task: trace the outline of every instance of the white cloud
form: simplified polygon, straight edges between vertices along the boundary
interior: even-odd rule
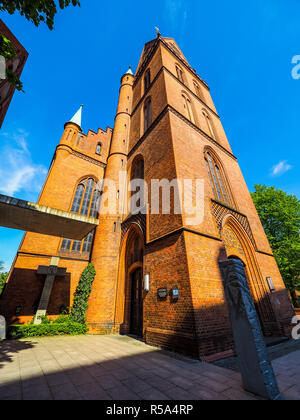
[[[292,166],[288,164],[288,161],[280,161],[278,164],[274,165],[271,171],[271,176],[273,177],[277,177],[282,175],[292,169]]]
[[[41,188],[47,172],[46,168],[42,165],[33,164],[30,151],[28,150],[27,141],[28,134],[22,130],[18,130],[18,132],[10,136],[9,133],[1,133],[1,137],[7,139],[3,145],[0,144],[0,193],[1,193],[11,196],[21,192],[29,195],[28,199],[30,200],[34,193],[38,193]]]

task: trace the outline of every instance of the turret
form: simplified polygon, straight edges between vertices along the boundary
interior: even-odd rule
[[[82,130],[81,128],[82,118],[82,111],[83,105],[81,105],[79,110],[76,113],[71,120],[65,123],[64,128],[64,132],[60,143],[63,144],[67,145],[71,145],[73,144],[75,139],[77,139],[78,135]]]
[[[100,209],[100,222],[99,226],[96,230],[91,261],[95,265],[96,275],[89,303],[89,308],[87,316],[88,324],[93,326],[95,332],[99,332],[108,325],[114,325],[114,315],[116,288],[119,259],[119,250],[121,238],[121,227],[122,215],[119,209],[123,209],[124,203],[118,202],[126,199],[117,192],[122,190],[123,185],[119,185],[119,180],[120,172],[126,171],[128,146],[129,139],[134,77],[132,70],[130,69],[122,76],[119,99],[110,151],[107,162],[107,166],[105,174],[105,179],[115,182],[116,190],[111,193],[115,195],[110,198],[116,202],[116,211],[109,214],[103,214],[103,209],[106,203],[102,201]],[[99,308],[105,308],[103,311]]]

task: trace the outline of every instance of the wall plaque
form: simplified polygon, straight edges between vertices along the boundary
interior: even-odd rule
[[[168,291],[167,288],[159,288],[158,291],[158,297],[161,299],[166,299],[168,295]]]

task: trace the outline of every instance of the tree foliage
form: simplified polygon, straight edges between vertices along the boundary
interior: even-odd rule
[[[7,61],[12,60],[17,54],[10,40],[5,37],[4,35],[0,34],[0,55],[4,57]],[[7,81],[13,85],[19,91],[23,91],[23,85],[18,76],[13,72],[11,68],[8,67],[6,70],[6,75]]]
[[[88,307],[88,301],[90,294],[92,290],[92,286],[96,273],[95,269],[93,264],[89,264],[85,269],[82,274],[74,296],[74,301],[72,311],[71,309],[70,319],[75,322],[80,323],[86,323],[86,314]]]
[[[46,24],[50,30],[53,30],[54,24],[54,19],[57,12],[57,7],[63,9],[67,7],[71,4],[74,6],[80,6],[80,0],[4,0],[0,0],[0,11],[5,11],[13,15],[17,11],[23,16],[37,26],[42,22]],[[12,60],[17,54],[11,42],[2,34],[0,34],[0,54],[8,60]],[[10,83],[19,91],[23,91],[23,85],[18,76],[8,67],[6,71],[7,81]]]
[[[281,190],[274,187],[268,187],[264,185],[255,185],[255,191],[252,195],[253,200],[268,238],[282,275],[287,288],[290,290],[294,305],[298,305],[296,291],[300,289],[300,201],[296,196],[290,195]]]
[[[1,296],[3,291],[6,284],[7,279],[8,275],[8,273],[1,273],[0,276],[0,298]]]
[[[0,0],[0,11],[6,11],[11,14],[13,14],[17,11],[23,16],[37,26],[42,22],[46,23],[49,29],[52,30],[54,25],[54,19],[57,12],[58,5],[62,9],[66,8],[71,4],[74,6],[80,6],[80,0],[57,0],[59,1],[51,0]]]

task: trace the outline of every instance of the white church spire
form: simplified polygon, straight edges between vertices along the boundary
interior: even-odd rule
[[[82,111],[83,105],[81,105],[79,110],[77,112],[69,122],[72,123],[77,124],[81,129],[82,117]]]
[[[134,75],[132,71],[132,67],[130,65],[129,68],[127,72],[124,74]]]

